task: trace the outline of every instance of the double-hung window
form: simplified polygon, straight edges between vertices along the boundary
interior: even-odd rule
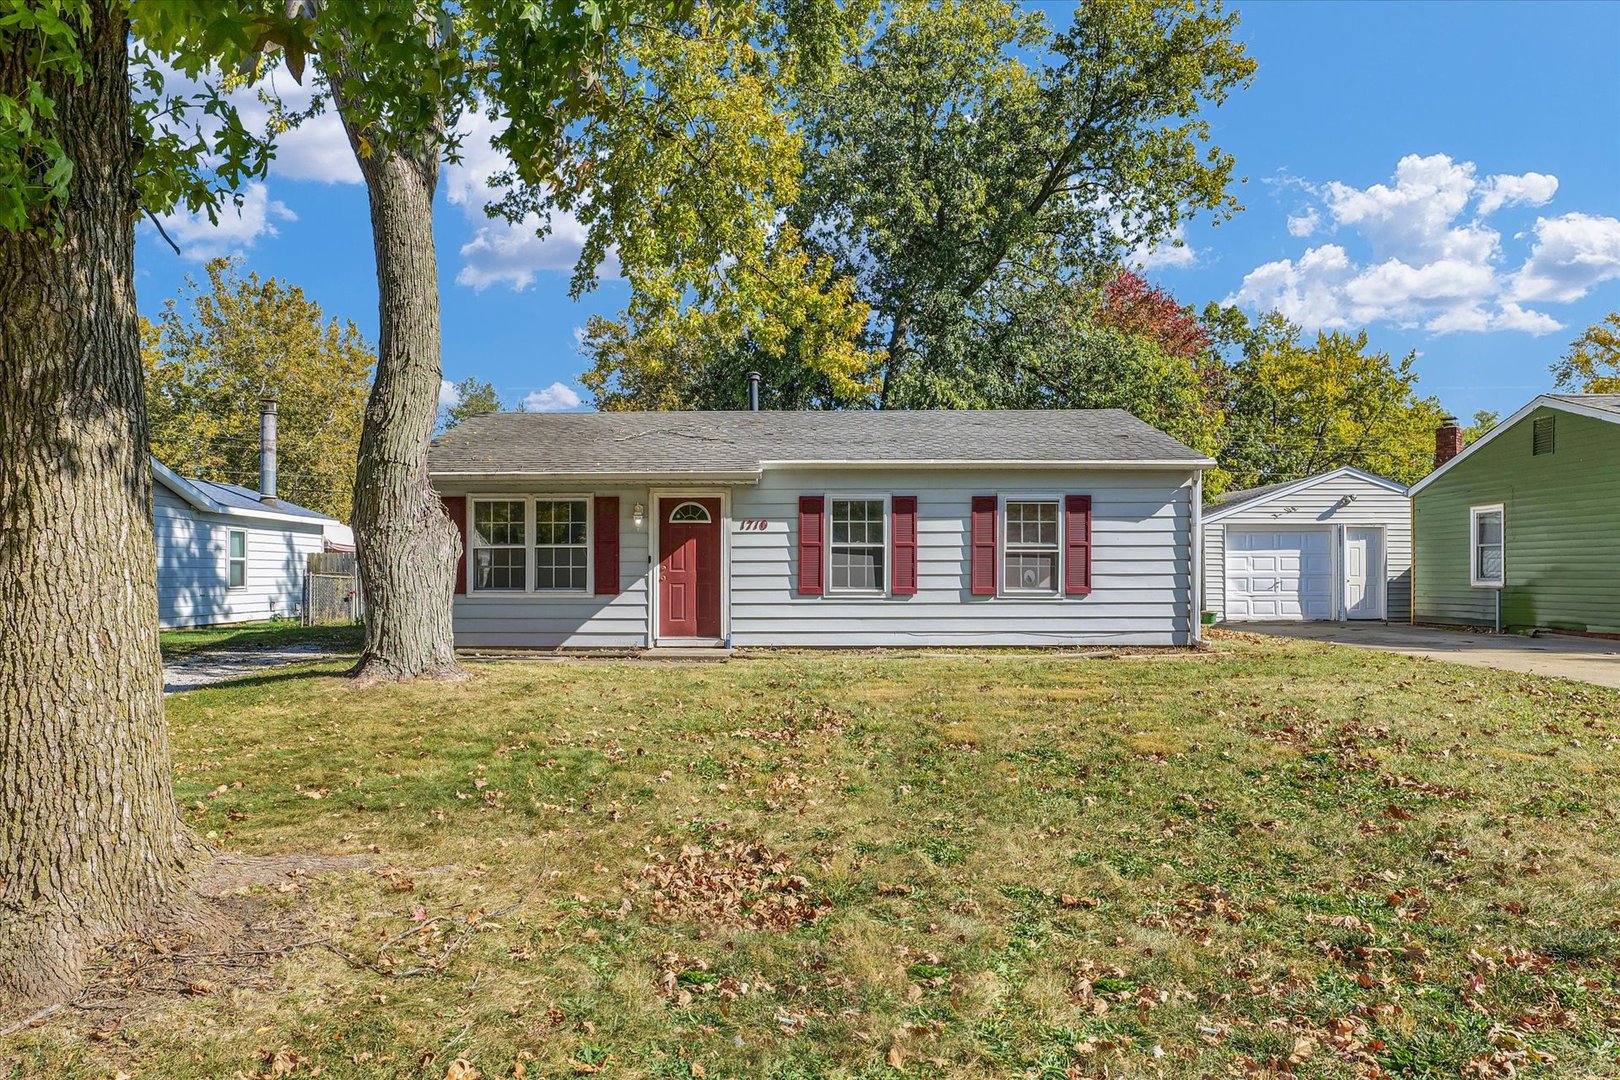
[[[528,503],[522,499],[473,500],[472,526],[470,533],[472,587],[474,591],[523,591],[527,589],[527,533]]]
[[[1470,514],[1470,581],[1472,586],[1484,588],[1502,588],[1505,584],[1505,522],[1503,505],[1471,507]]]
[[[888,500],[883,496],[845,497],[835,495],[830,498],[829,529],[829,592],[833,594],[881,596],[887,591],[887,522]]]
[[[232,530],[228,531],[228,554],[227,565],[228,587],[233,589],[246,587],[247,561],[247,543],[245,530]]]
[[[535,501],[536,536],[535,541],[536,576],[534,588],[539,591],[584,592],[589,590],[590,530],[590,500],[583,498],[542,498]]]
[[[1004,500],[1004,520],[1001,591],[1005,594],[1025,596],[1059,596],[1063,580],[1060,571],[1061,545],[1060,518],[1060,500],[1054,497],[1009,497]]]

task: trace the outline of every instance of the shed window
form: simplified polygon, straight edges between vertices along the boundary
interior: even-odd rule
[[[1004,505],[1003,557],[1002,562],[1002,592],[1021,595],[1057,596],[1061,590],[1059,500],[1055,498],[1008,498]]]
[[[524,591],[527,587],[526,574],[527,552],[527,503],[520,499],[476,500],[473,504],[473,527],[471,531],[472,563],[472,586],[475,591]]]
[[[1487,588],[1501,588],[1505,582],[1505,531],[1503,506],[1497,505],[1470,508],[1470,546],[1471,586]]]
[[[536,538],[535,545],[536,573],[535,590],[585,592],[589,589],[589,568],[590,548],[588,499],[541,499],[536,501]]]
[[[1556,417],[1549,415],[1535,418],[1532,427],[1532,453],[1536,456],[1555,453]]]
[[[247,560],[246,543],[246,532],[242,530],[230,530],[228,534],[228,587],[234,589],[246,587]]]
[[[887,588],[886,554],[887,550],[886,519],[887,501],[884,497],[844,498],[835,496],[830,499],[829,591],[834,594],[882,594]]]

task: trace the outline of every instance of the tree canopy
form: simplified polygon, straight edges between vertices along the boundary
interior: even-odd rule
[[[907,0],[877,9],[824,63],[796,67],[780,104],[792,118],[801,156],[797,178],[768,188],[788,227],[774,235],[774,250],[801,252],[812,294],[831,302],[811,311],[771,302],[772,290],[750,295],[733,274],[693,304],[706,318],[750,323],[750,334],[685,334],[656,306],[644,306],[635,281],[629,317],[593,336],[590,387],[614,406],[703,405],[707,392],[737,386],[750,368],[777,371],[788,400],[912,408],[982,391],[961,361],[963,342],[975,343],[975,362],[1018,363],[1018,357],[986,357],[991,343],[1026,346],[1052,296],[1089,280],[1106,280],[1126,254],[1173,241],[1181,224],[1194,213],[1221,219],[1234,211],[1231,156],[1212,145],[1206,113],[1247,81],[1255,66],[1232,36],[1237,19],[1212,2],[1103,0],[1078,6],[1068,27],[1054,28],[1043,11],[998,0],[959,0],[938,4]],[[679,370],[663,371],[660,341],[681,343]],[[823,338],[819,347],[792,351],[812,325]],[[835,342],[838,360],[824,359]]]
[[[451,401],[441,407],[438,428],[442,431],[456,426],[468,418],[485,413],[500,411],[504,405],[492,383],[470,376],[451,386]]]
[[[1205,321],[1221,325],[1220,338],[1236,344],[1236,356],[1230,367],[1231,390],[1222,460],[1231,487],[1244,488],[1311,475],[1348,464],[1403,483],[1413,483],[1431,470],[1435,431],[1444,415],[1436,398],[1418,396],[1414,353],[1398,360],[1370,348],[1367,333],[1322,332],[1309,341],[1300,329],[1274,313],[1251,323],[1240,311],[1211,307]]]
[[[207,288],[189,280],[176,298],[169,299],[156,324],[143,322],[143,349],[152,453],[186,476],[253,487],[258,485],[260,401],[267,396],[278,400],[279,492],[287,500],[345,521],[349,519],[362,417],[375,356],[354,323],[331,319],[297,287],[277,278],[242,273],[239,261],[220,258],[206,264]]]
[[[1570,392],[1597,393],[1620,393],[1620,312],[1611,312],[1601,321],[1591,326],[1571,344],[1565,355],[1551,367],[1558,389]]]

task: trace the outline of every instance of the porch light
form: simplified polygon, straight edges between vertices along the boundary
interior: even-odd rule
[[[644,525],[645,517],[645,508],[642,503],[638,502],[634,505],[632,513],[634,526],[639,529]]]

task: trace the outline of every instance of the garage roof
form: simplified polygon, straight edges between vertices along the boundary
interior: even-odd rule
[[[1228,517],[1243,509],[1263,504],[1277,498],[1282,498],[1330,480],[1351,477],[1371,483],[1405,496],[1409,490],[1398,482],[1355,468],[1347,466],[1298,480],[1283,482],[1225,493],[1217,498],[1212,508],[1206,511],[1203,519],[1207,522]]]

